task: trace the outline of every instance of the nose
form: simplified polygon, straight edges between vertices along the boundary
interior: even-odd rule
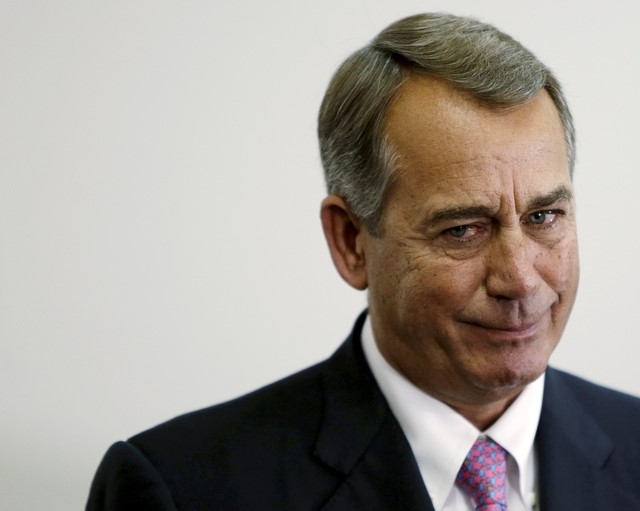
[[[491,242],[491,246],[486,255],[486,280],[485,284],[488,295],[498,299],[521,300],[530,296],[535,293],[539,285],[540,278],[535,266],[535,262],[538,251],[535,243],[518,229],[500,232]]]

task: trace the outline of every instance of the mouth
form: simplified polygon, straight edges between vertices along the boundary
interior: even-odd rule
[[[491,341],[500,342],[505,342],[526,341],[535,337],[538,333],[540,329],[542,321],[538,320],[534,322],[507,324],[500,325],[481,322],[463,322],[468,326],[475,330],[481,337]]]

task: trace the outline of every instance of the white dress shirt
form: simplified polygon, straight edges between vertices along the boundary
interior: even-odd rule
[[[424,482],[436,511],[473,511],[475,507],[471,498],[455,484],[457,474],[469,450],[477,438],[482,435],[489,436],[508,451],[507,470],[507,502],[509,511],[534,511],[536,507],[536,464],[534,448],[534,440],[541,410],[544,384],[544,374],[526,387],[520,395],[494,424],[484,432],[479,431],[475,426],[447,405],[422,391],[391,366],[380,353],[374,339],[368,317],[362,331],[362,342],[366,359],[380,388],[411,446]]]

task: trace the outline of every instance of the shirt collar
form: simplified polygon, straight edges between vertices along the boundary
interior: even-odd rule
[[[435,509],[441,509],[455,483],[457,473],[472,445],[480,434],[486,434],[505,448],[518,465],[520,495],[526,495],[534,484],[535,474],[529,473],[533,465],[533,446],[542,404],[544,381],[544,374],[526,387],[518,397],[499,419],[483,433],[449,406],[422,391],[389,364],[379,351],[374,339],[370,321],[367,316],[362,333],[362,341],[365,357],[380,388],[410,444]]]

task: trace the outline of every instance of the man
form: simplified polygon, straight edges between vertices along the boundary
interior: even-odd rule
[[[360,317],[348,339],[329,360],[237,400],[180,417],[111,447],[96,474],[87,509],[380,510],[605,510],[640,509],[640,439],[640,401],[546,367],[564,329],[575,298],[579,275],[573,186],[574,134],[571,117],[559,85],[550,71],[516,41],[479,21],[445,15],[418,15],[394,23],[342,65],[329,86],[319,116],[319,136],[329,192],[321,207],[322,223],[333,261],[343,279],[357,289],[368,290],[369,311]]]

